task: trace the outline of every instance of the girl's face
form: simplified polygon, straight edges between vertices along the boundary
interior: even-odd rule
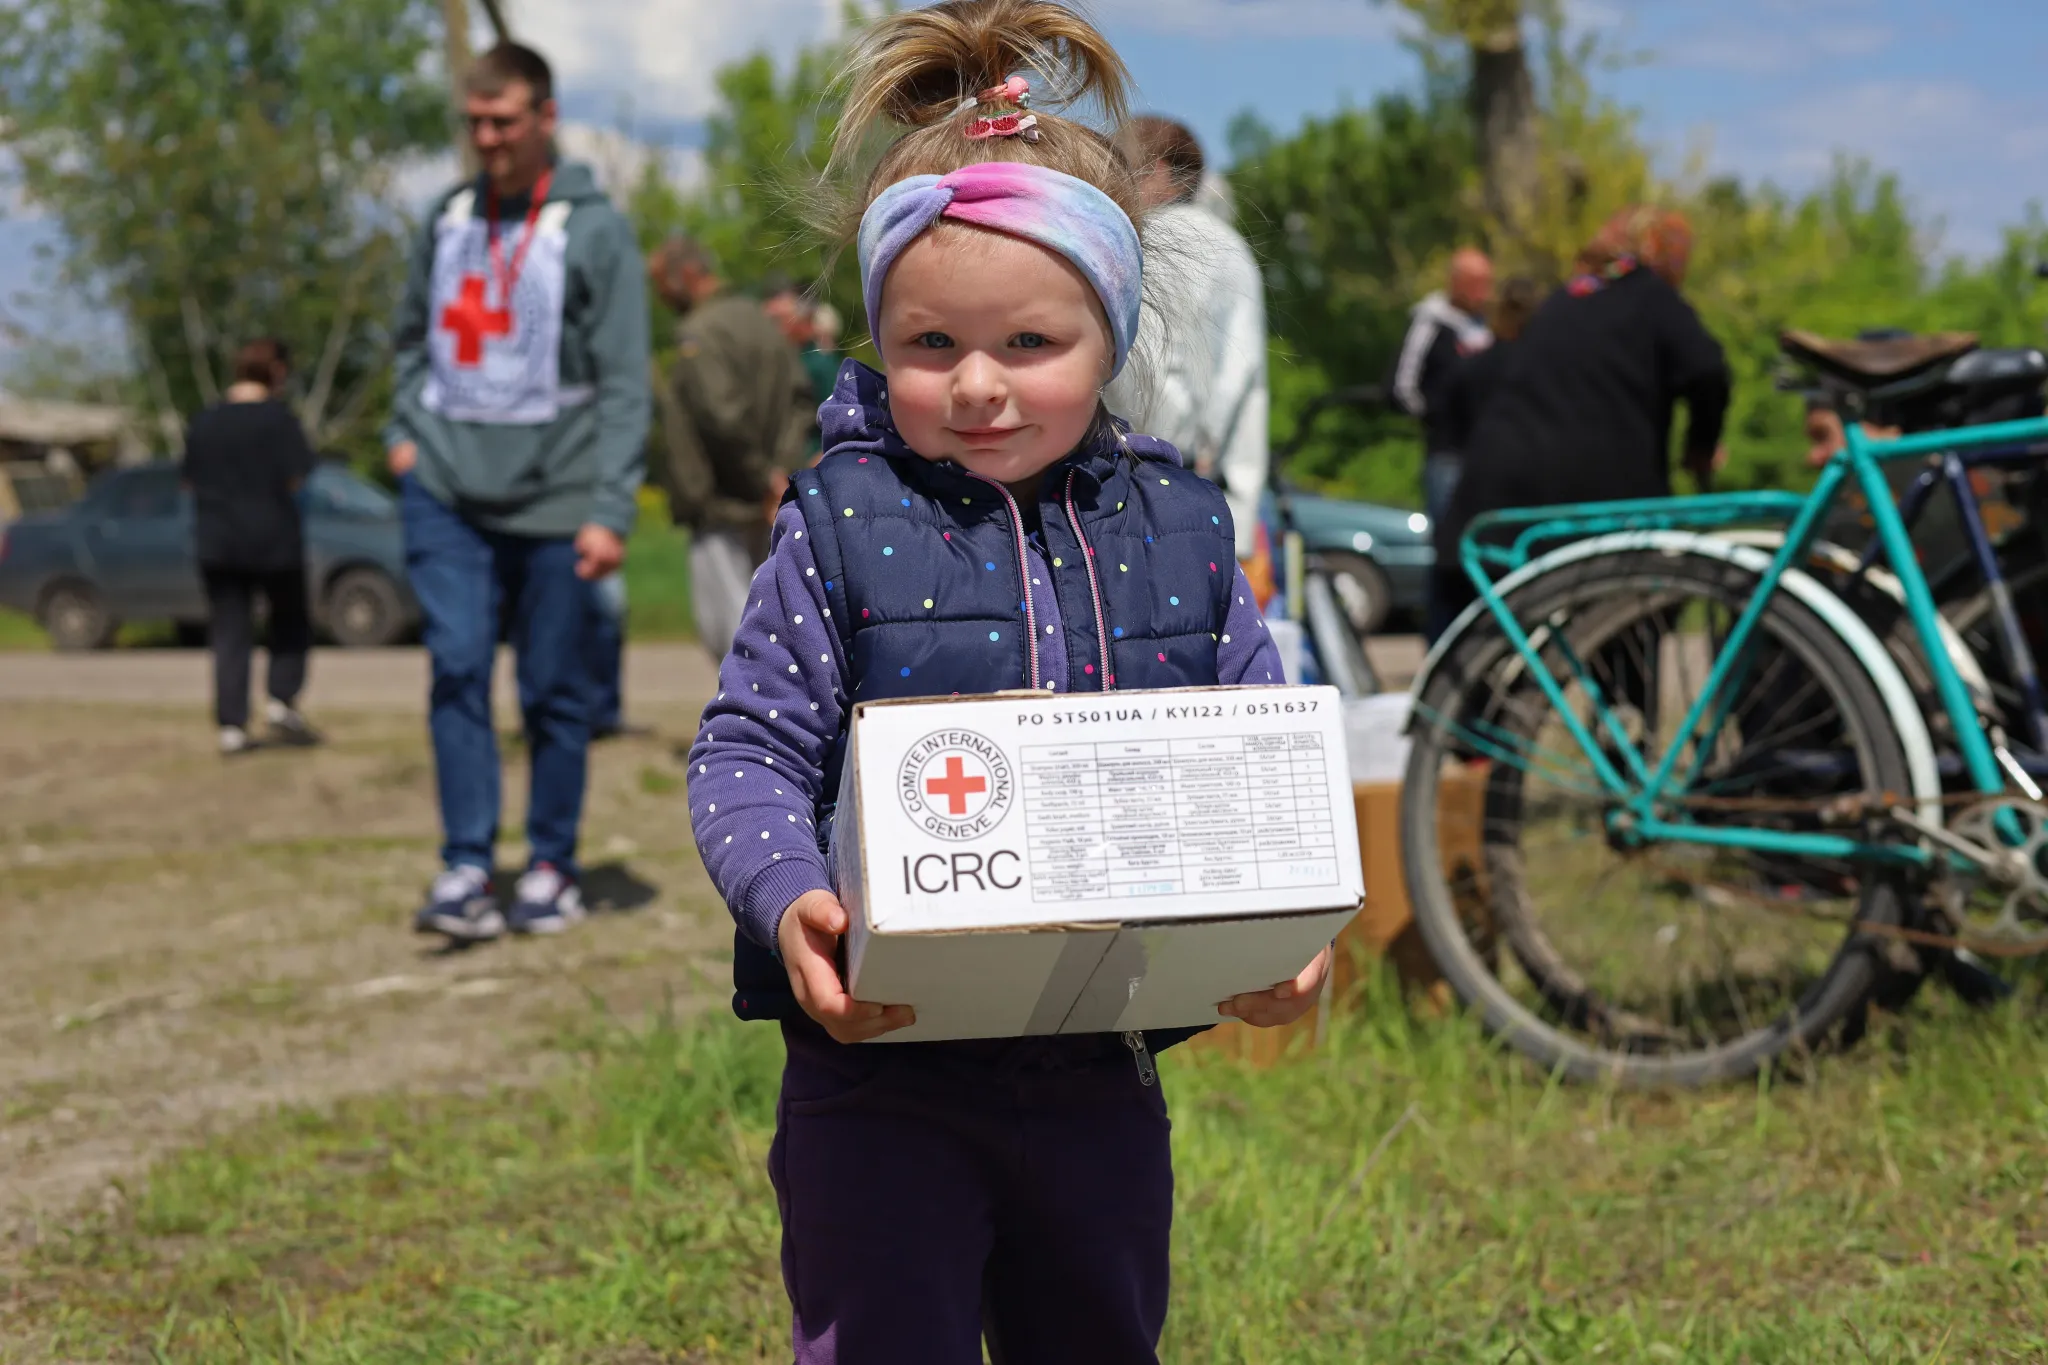
[[[1038,475],[1078,446],[1094,418],[1114,354],[1109,326],[1094,291],[1077,269],[1055,252],[1004,234],[943,222],[905,248],[886,278],[876,340],[889,374],[889,411],[902,438],[927,461],[952,459],[972,472],[1001,482],[1020,495],[1035,497]]]

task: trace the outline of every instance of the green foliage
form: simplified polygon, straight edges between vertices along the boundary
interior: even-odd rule
[[[857,263],[851,251],[840,251],[832,225],[813,221],[844,95],[833,83],[843,69],[845,45],[836,41],[804,48],[783,72],[762,52],[721,68],[715,79],[720,105],[708,121],[704,186],[686,197],[652,171],[628,200],[627,209],[645,245],[650,247],[672,232],[687,232],[716,253],[726,279],[741,288],[755,288],[772,273],[784,276],[828,301],[855,325],[862,316]],[[843,17],[849,33],[863,22],[863,12],[849,5]]]
[[[446,135],[445,93],[427,65],[440,22],[433,0],[235,0],[20,0],[0,9],[0,111],[25,194],[55,216],[69,244],[66,275],[105,296],[126,320],[147,402],[162,419],[188,413],[225,385],[232,347],[252,335],[279,334],[294,346],[305,379],[303,414],[317,443],[345,447],[367,444],[388,386],[387,323],[403,273],[405,229],[390,194],[400,161]]]
[[[1798,488],[1808,482],[1799,398],[1776,388],[1778,335],[1789,326],[1845,337],[1872,326],[1975,331],[1987,345],[2037,344],[2048,321],[2048,290],[2032,277],[2032,263],[2048,253],[2048,225],[2036,211],[1989,261],[1938,260],[1930,223],[1916,215],[1898,181],[1855,163],[1841,163],[1827,182],[1804,196],[1728,180],[1676,185],[1657,180],[1631,113],[1598,96],[1589,72],[1604,59],[1595,50],[1567,46],[1552,36],[1545,49],[1543,185],[1525,229],[1509,240],[1477,208],[1475,151],[1459,90],[1464,74],[1441,46],[1422,47],[1422,93],[1384,95],[1369,108],[1309,121],[1285,139],[1246,116],[1233,131],[1233,182],[1242,227],[1265,263],[1272,330],[1272,433],[1277,444],[1294,431],[1302,403],[1326,388],[1385,380],[1414,301],[1440,284],[1448,253],[1465,241],[1487,242],[1508,270],[1549,282],[1563,278],[1580,244],[1614,211],[1633,202],[1669,202],[1691,215],[1698,240],[1686,293],[1729,355],[1736,387],[1727,430],[1726,486]],[[1304,480],[1349,495],[1404,506],[1416,502],[1418,453],[1412,422],[1338,415],[1327,418],[1293,467]],[[1427,17],[1432,34],[1462,34],[1461,14],[1489,12],[1490,0],[1402,3]]]
[[[1266,268],[1269,324],[1299,358],[1346,384],[1380,380],[1402,336],[1416,281],[1435,275],[1450,252],[1477,226],[1466,203],[1472,148],[1465,115],[1446,89],[1420,96],[1385,95],[1369,107],[1309,121],[1284,141],[1250,115],[1239,116],[1230,133],[1234,165],[1228,177],[1239,205],[1239,225]]]
[[[1265,1072],[1188,1048],[1164,1057],[1177,1177],[1172,1299],[1162,1360],[1223,1365],[1414,1360],[1736,1362],[2040,1361],[2048,1349],[2043,1073],[2048,1055],[2033,994],[1987,1017],[1936,997],[1851,1055],[1818,1058],[1806,1083],[1655,1096],[1556,1086],[1478,1039],[1464,1021],[1412,1024],[1385,990],[1335,1022],[1321,1051]],[[778,1274],[776,1205],[765,1174],[781,1052],[775,1030],[720,1017],[632,1032],[609,1023],[572,1041],[579,1060],[536,1086],[467,1097],[384,1096],[345,1102],[330,1112],[283,1111],[164,1160],[121,1208],[32,1248],[9,1324],[57,1358],[198,1362],[787,1360],[787,1308]]]

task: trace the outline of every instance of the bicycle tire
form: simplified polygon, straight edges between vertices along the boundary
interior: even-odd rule
[[[1325,681],[1336,687],[1341,697],[1352,698],[1375,695],[1382,689],[1365,653],[1363,642],[1351,623],[1327,577],[1321,571],[1310,571],[1303,579],[1304,624]]]
[[[1606,1080],[1632,1087],[1688,1087],[1752,1075],[1788,1052],[1818,1047],[1857,1010],[1881,977],[1887,943],[1850,926],[1824,971],[1784,1014],[1724,1044],[1687,1051],[1646,1053],[1604,1048],[1555,1024],[1510,991],[1490,961],[1512,956],[1529,972],[1515,931],[1532,920],[1514,869],[1520,826],[1503,822],[1494,791],[1507,764],[1490,770],[1484,836],[1487,924],[1470,925],[1448,878],[1440,818],[1440,782],[1455,748],[1450,736],[1492,673],[1515,674],[1522,666],[1502,631],[1488,618],[1460,639],[1419,700],[1402,802],[1401,841],[1416,926],[1449,982],[1488,1030],[1542,1067],[1576,1081]],[[1555,632],[1590,603],[1650,601],[1676,583],[1732,600],[1748,600],[1757,585],[1755,572],[1722,559],[1691,553],[1626,550],[1575,561],[1523,585],[1509,596],[1516,620],[1547,623]],[[1905,750],[1876,685],[1842,639],[1812,610],[1782,592],[1772,599],[1761,624],[1768,637],[1801,652],[1803,666],[1838,685],[1840,710],[1865,762],[1865,781],[1888,791],[1911,790]],[[1857,879],[1855,919],[1878,924],[1905,924],[1911,902],[1905,873],[1871,868]],[[1552,983],[1538,979],[1537,990],[1547,995]]]

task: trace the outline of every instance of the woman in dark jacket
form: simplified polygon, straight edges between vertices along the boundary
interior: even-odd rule
[[[311,637],[299,492],[313,467],[314,457],[295,415],[277,395],[290,372],[284,343],[262,338],[244,345],[236,357],[235,380],[221,402],[200,411],[188,429],[183,475],[194,496],[197,558],[208,599],[220,750],[226,756],[245,752],[253,746],[248,731],[250,664],[254,633],[254,599],[260,593],[269,607],[268,728],[272,741],[297,745],[318,743],[319,737],[294,706],[305,681]]]
[[[1449,514],[1435,529],[1436,583],[1446,625],[1475,594],[1459,563],[1458,544],[1466,526],[1483,512],[1507,508],[1665,496],[1671,492],[1670,451],[1674,406],[1682,399],[1689,409],[1681,459],[1698,476],[1715,468],[1731,384],[1724,352],[1680,293],[1693,237],[1684,217],[1672,211],[1637,206],[1614,216],[1580,255],[1574,278],[1545,301],[1531,319],[1473,429],[1464,453],[1464,473]]]

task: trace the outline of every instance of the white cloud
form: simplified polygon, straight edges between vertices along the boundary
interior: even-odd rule
[[[1977,256],[1998,248],[1998,224],[2016,221],[2032,188],[2041,159],[2048,154],[2048,100],[2034,93],[1996,98],[1974,84],[1957,81],[1877,81],[1820,90],[1723,126],[1714,161],[1749,174],[1761,174],[1798,188],[1829,174],[1839,155],[1860,156],[1881,170],[1896,172],[1916,203],[1945,221],[1944,247]]]
[[[1400,35],[1407,22],[1390,0],[1241,0],[1096,0],[1090,12],[1107,27],[1204,38],[1256,37],[1278,39],[1324,38],[1381,41]]]
[[[557,83],[573,102],[601,95],[630,98],[634,111],[671,119],[700,119],[717,103],[712,79],[721,66],[761,49],[786,58],[803,46],[825,39],[838,29],[839,0],[510,0],[508,20],[518,37],[544,52],[557,71]]]
[[[1829,62],[1872,57],[1893,45],[1897,32],[1887,24],[1845,22],[1793,27],[1779,24],[1750,30],[1721,23],[1675,40],[1659,57],[1676,65],[1754,75],[1794,73],[1815,69]]]
[[[704,162],[701,149],[659,147],[633,138],[618,130],[589,124],[565,121],[558,130],[557,141],[561,156],[590,164],[600,188],[616,201],[624,198],[639,184],[650,167],[680,190],[688,191],[703,182]]]
[[[510,0],[508,19],[520,39],[536,46],[553,62],[566,98],[586,110],[604,97],[629,100],[634,114],[673,120],[702,118],[716,106],[713,78],[719,67],[763,49],[781,60],[840,31],[841,0]],[[1409,24],[1393,0],[1094,0],[1087,11],[1110,32],[1141,32],[1210,39],[1243,38],[1385,41],[1399,35]]]

